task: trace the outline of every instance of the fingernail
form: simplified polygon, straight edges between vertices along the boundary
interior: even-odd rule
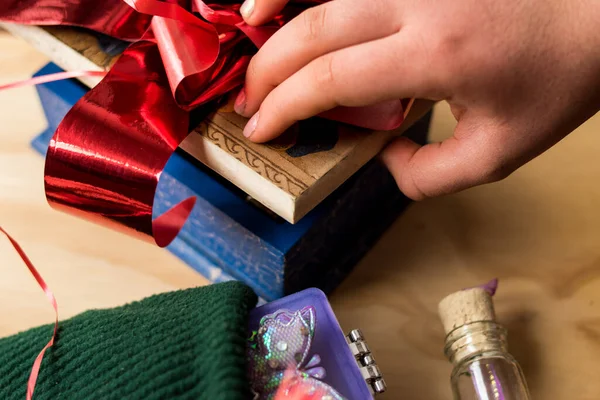
[[[237,114],[243,115],[244,109],[245,111],[246,101],[246,97],[245,90],[246,89],[242,88],[237,96],[234,104],[234,108]]]
[[[259,117],[259,112],[255,113],[246,125],[243,131],[243,135],[248,138],[250,138],[253,134],[256,129]]]
[[[240,12],[245,19],[249,18],[252,14],[254,10],[255,2],[255,0],[246,0],[244,2],[240,8]]]

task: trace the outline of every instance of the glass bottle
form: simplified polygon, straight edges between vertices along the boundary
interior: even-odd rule
[[[451,376],[451,383],[454,400],[531,400],[521,367],[507,349],[506,330],[496,322],[495,312],[492,299],[497,287],[497,281],[493,281],[483,286],[459,291],[444,298],[439,305],[439,312],[446,334],[444,353],[454,366]]]
[[[507,350],[506,331],[502,326],[490,321],[472,323],[459,327],[450,333],[446,339],[445,354],[454,366],[451,376],[451,382],[454,400],[531,400],[521,367]]]

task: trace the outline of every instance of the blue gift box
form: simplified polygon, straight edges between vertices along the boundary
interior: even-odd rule
[[[234,279],[245,282],[262,298],[268,301],[311,287],[316,287],[328,293],[334,289],[408,204],[409,200],[401,194],[389,172],[376,159],[370,162],[296,224],[291,224],[256,206],[242,191],[184,152],[179,149],[170,159],[158,184],[153,211],[155,216],[160,215],[179,202],[194,195],[197,199],[196,205],[178,237],[166,248],[213,283]],[[33,140],[32,146],[39,152],[45,155],[50,138],[69,109],[89,90],[75,79],[46,83],[36,87],[48,122],[48,129]],[[430,119],[429,114],[407,130],[407,135],[419,143],[426,143]],[[62,71],[54,64],[50,63],[37,72],[35,76]]]

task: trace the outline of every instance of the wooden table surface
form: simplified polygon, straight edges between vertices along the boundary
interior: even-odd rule
[[[504,181],[458,194],[414,204],[400,217],[336,293],[330,299],[344,329],[362,328],[387,379],[389,392],[381,398],[420,400],[450,399],[449,376],[451,367],[442,354],[443,334],[436,312],[437,302],[448,293],[498,277],[501,284],[495,300],[500,320],[509,330],[509,347],[522,364],[534,399],[585,400],[600,399],[600,273],[600,118],[599,114],[564,141]],[[21,244],[56,294],[62,320],[90,308],[117,306],[159,292],[206,284],[206,280],[166,251],[49,209],[43,194],[43,159],[28,146],[31,139],[45,128],[45,121],[34,88],[29,87],[0,92],[0,222]],[[54,320],[52,311],[40,289],[6,240],[0,238],[0,337]],[[0,84],[27,78],[48,60],[21,41],[0,32]],[[436,107],[432,138],[438,140],[450,134],[455,123],[445,105]]]

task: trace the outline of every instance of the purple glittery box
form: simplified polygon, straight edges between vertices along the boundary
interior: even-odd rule
[[[374,363],[370,366],[360,365],[362,360],[373,360],[362,338],[353,344],[352,336],[347,340],[324,293],[317,289],[308,289],[259,307],[251,312],[249,325],[250,335],[248,350],[249,374],[255,399],[274,399],[285,373],[294,377],[295,381],[319,394],[319,399],[373,400],[371,385],[368,381],[370,372],[377,371],[374,376],[383,386],[384,384]],[[366,354],[368,358],[360,358]]]

